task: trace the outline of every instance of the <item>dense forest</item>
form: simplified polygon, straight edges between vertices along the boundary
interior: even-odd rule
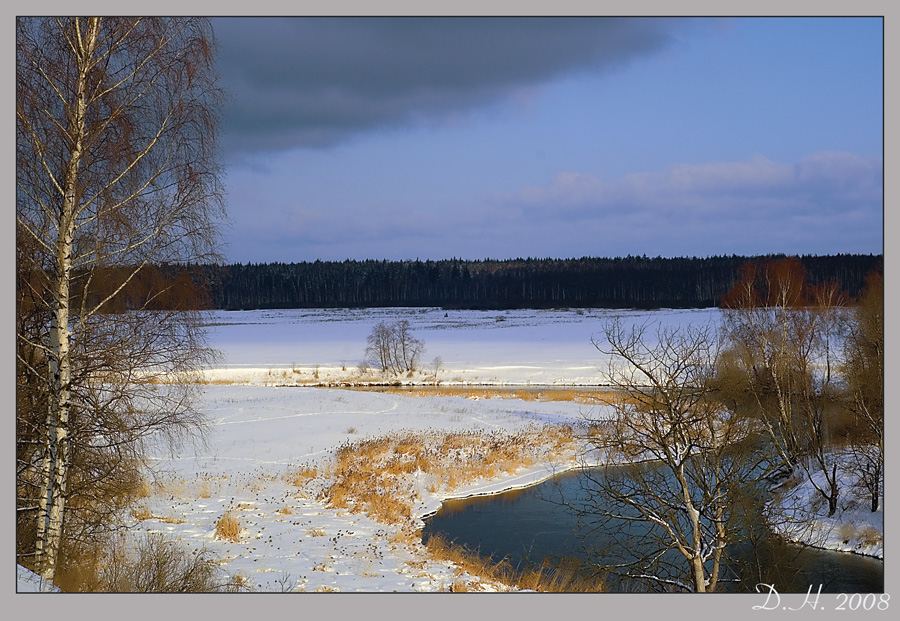
[[[182,266],[157,266],[154,278],[178,283],[182,302],[188,294],[188,280],[205,293],[204,306],[216,309],[316,308],[342,307],[432,307],[485,309],[579,307],[634,308],[699,308],[717,306],[737,279],[742,264],[774,260],[784,256],[747,257],[734,255],[703,258],[649,258],[641,255],[616,258],[479,260],[401,261],[354,261]],[[851,297],[859,293],[869,272],[883,270],[883,255],[799,256],[811,283],[835,282]]]

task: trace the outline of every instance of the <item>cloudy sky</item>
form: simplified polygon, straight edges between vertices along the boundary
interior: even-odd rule
[[[229,98],[221,131],[231,225],[226,230],[226,262],[255,262],[362,259],[409,259],[616,256],[706,256],[724,254],[883,253],[883,20],[876,18],[611,19],[607,18],[215,18],[213,22],[219,44],[219,70]]]

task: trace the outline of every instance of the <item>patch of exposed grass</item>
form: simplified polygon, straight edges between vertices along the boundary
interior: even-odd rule
[[[413,388],[391,387],[357,386],[354,390],[372,390],[385,393],[417,397],[460,397],[472,399],[514,399],[528,401],[553,402],[573,402],[588,405],[601,405],[621,399],[623,395],[613,391],[600,391],[574,387],[562,388],[551,388],[539,390],[524,388],[519,389],[476,386],[417,386]]]
[[[866,546],[875,545],[883,542],[883,534],[876,528],[868,525],[861,528],[859,535],[861,544]]]
[[[879,530],[869,525],[859,527],[852,520],[841,524],[838,529],[837,533],[844,544],[848,544],[852,541],[857,541],[859,545],[866,546],[876,545],[882,542],[882,535]]]
[[[249,590],[239,582],[222,575],[211,552],[205,548],[191,550],[181,541],[166,538],[162,533],[145,533],[132,540],[121,533],[82,550],[77,559],[72,559],[58,576],[64,584],[63,591],[80,592],[169,593],[241,591]]]
[[[304,487],[307,483],[318,475],[318,472],[316,468],[304,465],[296,470],[287,473],[286,480],[295,487]]]
[[[415,475],[429,479],[428,490],[434,492],[440,490],[451,491],[479,480],[491,479],[503,474],[511,474],[540,460],[552,459],[572,450],[575,442],[573,430],[566,426],[546,426],[513,433],[477,431],[449,432],[398,432],[385,436],[343,444],[336,450],[333,463],[328,467],[329,483],[320,495],[330,508],[345,508],[352,512],[365,512],[378,521],[390,524],[408,524],[412,519],[414,503],[420,498]]]
[[[365,513],[380,522],[399,526],[394,541],[414,545],[422,541],[412,519],[421,488],[434,493],[440,490],[448,492],[480,480],[491,479],[543,461],[573,458],[577,448],[576,434],[571,426],[549,425],[515,432],[461,431],[397,432],[384,436],[345,443],[335,451],[333,460],[319,471],[325,485],[319,496],[329,508],[345,509],[352,513]],[[465,572],[481,578],[474,580],[456,580],[453,591],[483,590],[480,580],[509,585],[513,588],[549,591],[598,591],[597,580],[587,581],[577,572],[546,567],[529,573],[513,571],[510,567],[501,565],[496,567],[476,554],[468,554],[450,559],[460,567],[465,557]],[[446,552],[432,552],[433,556],[447,560]],[[452,553],[462,555],[463,551],[455,548]],[[309,478],[299,476],[304,484]]]
[[[240,521],[235,515],[233,511],[228,510],[220,517],[216,525],[215,534],[217,539],[222,539],[233,542],[239,542],[242,528]]]
[[[138,506],[131,509],[132,518],[138,521],[143,521],[151,519],[154,517],[152,513],[149,508],[142,506]]]
[[[156,519],[163,523],[176,524],[186,523],[184,519],[177,518],[170,516],[158,516],[152,513],[149,508],[142,506],[136,506],[131,509],[131,516],[137,521],[143,521],[152,519]]]

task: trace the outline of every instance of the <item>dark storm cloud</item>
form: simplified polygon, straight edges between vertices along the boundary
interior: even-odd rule
[[[416,120],[436,120],[452,112],[493,101],[567,72],[607,69],[672,44],[677,21],[656,19],[576,18],[220,18],[213,20],[220,46],[219,65],[225,87],[230,94],[222,141],[229,154],[303,146],[311,147],[333,145],[360,131]]]

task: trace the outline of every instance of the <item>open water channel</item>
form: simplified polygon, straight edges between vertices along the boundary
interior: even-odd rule
[[[434,534],[490,557],[495,562],[505,559],[516,567],[523,568],[530,564],[539,565],[545,558],[557,563],[561,559],[574,557],[587,562],[609,564],[632,559],[643,553],[640,542],[647,530],[635,525],[613,531],[608,528],[580,521],[576,508],[582,505],[591,486],[581,471],[574,470],[530,487],[490,496],[447,501],[438,512],[426,519],[423,541]],[[790,544],[782,547],[776,572],[771,549],[765,562],[766,584],[775,584],[779,592],[806,592],[811,586],[815,592],[821,584],[823,593],[880,593],[884,591],[884,569],[882,560],[853,554],[827,551]],[[607,583],[612,591],[644,590],[648,584],[625,580]],[[729,588],[735,591],[751,591],[757,582],[745,576],[743,583],[733,583]],[[746,544],[729,550],[735,558],[747,560],[752,553]]]

